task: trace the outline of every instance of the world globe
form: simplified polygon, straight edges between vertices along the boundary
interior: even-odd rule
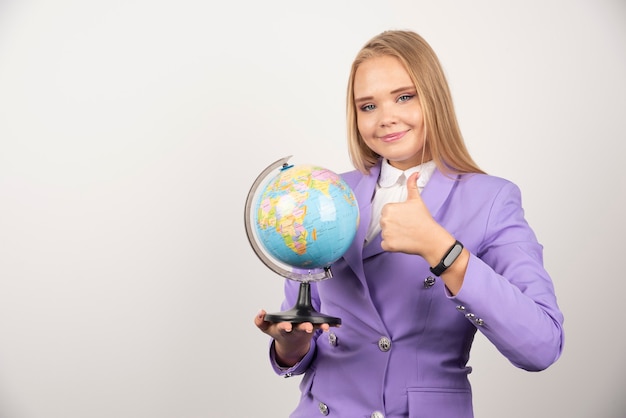
[[[300,282],[297,300],[294,306],[286,311],[265,314],[264,321],[275,322],[288,321],[294,323],[310,322],[316,324],[341,325],[341,318],[318,312],[311,302],[311,282],[332,279],[331,265],[343,256],[353,241],[359,224],[359,211],[357,202],[351,189],[338,174],[324,167],[305,164],[293,166],[287,163],[289,156],[268,165],[257,177],[248,193],[244,214],[244,224],[249,242],[256,255],[269,269],[286,278]],[[278,173],[271,176],[272,171],[280,167]]]
[[[301,269],[317,269],[327,267],[337,260],[346,252],[353,240],[359,223],[359,213],[358,206],[352,191],[339,175],[328,169],[313,165],[285,165],[269,182],[261,191],[254,212],[254,222],[259,240],[267,252],[273,257],[284,264]]]

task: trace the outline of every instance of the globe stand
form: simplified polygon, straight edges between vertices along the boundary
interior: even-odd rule
[[[306,282],[300,282],[298,298],[294,306],[289,310],[276,313],[265,314],[265,320],[271,322],[289,322],[297,324],[298,323],[309,322],[313,324],[322,324],[326,323],[332,326],[337,326],[341,324],[341,319],[336,317],[331,316],[320,313],[312,306],[311,300],[310,283]]]

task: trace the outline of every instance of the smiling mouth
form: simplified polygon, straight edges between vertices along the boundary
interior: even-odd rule
[[[403,132],[398,132],[390,134],[380,137],[380,140],[384,142],[392,142],[396,141],[400,139],[405,135],[407,131],[401,131]]]

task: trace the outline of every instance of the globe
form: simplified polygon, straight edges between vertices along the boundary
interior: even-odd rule
[[[254,212],[254,222],[259,240],[267,252],[277,260],[289,266],[301,269],[317,269],[327,267],[337,260],[346,252],[353,240],[359,223],[359,213],[358,206],[352,191],[339,175],[328,169],[314,165],[286,165],[269,182],[261,191]]]
[[[310,322],[316,324],[326,323],[333,327],[342,324],[340,318],[318,312],[312,305],[310,282],[324,280],[332,278],[331,265],[345,253],[354,239],[359,223],[359,211],[357,202],[351,189],[338,174],[324,167],[309,164],[291,165],[287,163],[289,156],[268,165],[255,180],[247,196],[244,215],[244,223],[249,243],[258,257],[269,269],[286,278],[301,282],[296,304],[290,310],[265,314],[265,320],[271,322],[289,321],[293,323]],[[271,172],[280,167],[279,172],[270,177]]]

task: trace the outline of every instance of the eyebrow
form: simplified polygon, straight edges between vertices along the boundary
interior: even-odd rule
[[[403,91],[416,91],[415,87],[411,85],[411,86],[402,87],[395,89],[390,92],[390,94],[394,94],[399,93]],[[357,98],[355,99],[355,103],[372,100],[375,97],[371,96],[365,96],[363,97]]]

